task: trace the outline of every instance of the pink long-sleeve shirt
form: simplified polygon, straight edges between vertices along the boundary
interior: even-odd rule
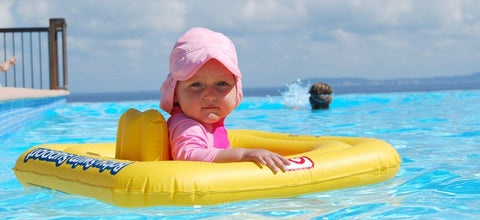
[[[174,107],[170,117],[167,121],[167,124],[169,132],[169,140],[172,159],[177,160],[186,160],[212,162],[219,151],[230,148],[230,144],[228,140],[227,132],[224,126],[224,119],[212,124],[204,124],[199,122],[194,119],[187,117],[179,107]]]

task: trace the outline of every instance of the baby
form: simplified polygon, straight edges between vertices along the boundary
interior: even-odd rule
[[[177,160],[187,160],[211,162],[228,162],[249,161],[268,166],[275,173],[280,170],[285,171],[290,162],[284,157],[276,153],[263,149],[231,148],[224,125],[225,117],[231,113],[240,103],[243,97],[241,78],[241,73],[238,67],[236,50],[230,39],[224,35],[204,28],[193,28],[178,39],[170,55],[170,72],[161,88],[162,95],[159,107],[171,115],[167,122],[169,133],[169,140],[172,159]]]

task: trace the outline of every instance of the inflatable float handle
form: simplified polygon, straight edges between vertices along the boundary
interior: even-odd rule
[[[142,112],[132,108],[126,111],[119,119],[116,144],[115,158],[119,159],[135,161],[148,161],[169,160],[170,158],[168,142],[168,130],[165,119],[159,111],[152,109]]]

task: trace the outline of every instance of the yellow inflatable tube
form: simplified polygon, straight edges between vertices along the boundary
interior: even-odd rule
[[[250,130],[229,130],[229,137],[232,147],[263,148],[277,152],[288,157],[293,162],[288,171],[274,174],[270,169],[251,162],[219,163],[168,160],[168,144],[164,119],[158,111],[152,110],[143,113],[135,110],[129,110],[120,118],[117,143],[75,144],[52,144],[36,146],[23,153],[17,161],[14,170],[18,180],[25,186],[40,186],[68,193],[92,197],[104,202],[123,207],[140,207],[162,205],[207,205],[261,198],[277,198],[294,196],[330,190],[378,183],[394,177],[399,169],[401,161],[395,149],[385,142],[377,139],[349,137],[326,137],[284,134]]]

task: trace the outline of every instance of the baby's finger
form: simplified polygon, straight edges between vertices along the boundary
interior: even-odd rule
[[[283,164],[286,165],[290,165],[291,162],[286,158],[282,156],[279,157]]]
[[[275,173],[279,172],[278,171],[278,169],[275,161],[271,158],[267,158],[265,159],[266,161],[266,165]]]
[[[267,165],[267,161],[262,157],[258,157],[254,160],[257,160],[255,161],[263,165]]]
[[[280,157],[276,157],[274,161],[275,161],[275,165],[278,167],[284,172],[287,170],[287,167],[290,163],[286,158],[279,156]]]

